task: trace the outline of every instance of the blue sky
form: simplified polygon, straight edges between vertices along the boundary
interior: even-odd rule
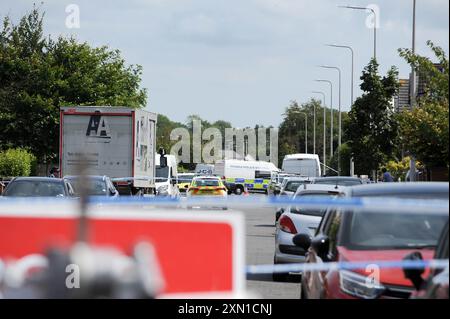
[[[45,31],[55,37],[61,34],[73,34],[80,40],[98,46],[105,44],[120,50],[129,64],[141,64],[144,69],[142,86],[148,89],[149,95],[147,110],[164,114],[177,121],[184,121],[189,114],[197,114],[210,121],[227,120],[237,127],[252,126],[256,124],[279,125],[285,107],[293,100],[303,102],[310,99],[312,90],[324,90],[329,98],[329,88],[312,80],[319,78],[331,79],[335,84],[335,107],[337,107],[337,72],[319,69],[317,65],[325,64],[341,67],[343,72],[342,108],[348,111],[350,104],[350,56],[347,51],[325,47],[325,42],[351,45],[355,51],[355,94],[359,96],[359,78],[362,68],[367,64],[373,53],[373,31],[365,26],[367,13],[342,9],[338,5],[353,5],[364,6],[375,3],[380,9],[380,28],[378,32],[378,59],[383,73],[396,64],[402,77],[408,76],[409,66],[398,56],[397,48],[411,46],[412,0],[368,0],[144,0],[111,1],[103,0],[46,0],[41,7],[46,12]],[[449,51],[449,0],[417,0],[417,53],[431,55],[425,44],[429,39]],[[1,0],[0,16],[10,15],[15,20],[33,7],[33,0]],[[80,7],[80,29],[68,29],[65,25],[66,16],[65,7],[74,3]]]

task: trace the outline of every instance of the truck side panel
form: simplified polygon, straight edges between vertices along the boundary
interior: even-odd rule
[[[79,165],[81,159],[85,159],[87,164],[88,174],[105,175],[112,177],[129,177],[132,173],[132,120],[131,113],[108,113],[96,112],[74,113],[72,114],[63,112],[61,117],[62,121],[61,134],[62,132],[61,147],[61,169],[63,175],[75,175],[79,174]]]
[[[143,180],[136,179],[133,183],[135,187],[154,187],[155,165],[155,159],[156,147],[155,143],[156,137],[156,121],[157,117],[156,114],[136,109],[134,117],[134,144],[133,148],[134,154],[134,158],[133,177],[144,177],[149,179]]]

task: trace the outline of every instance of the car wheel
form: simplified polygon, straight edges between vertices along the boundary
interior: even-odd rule
[[[241,187],[237,187],[235,191],[236,196],[237,195],[241,195],[243,192],[242,188]]]

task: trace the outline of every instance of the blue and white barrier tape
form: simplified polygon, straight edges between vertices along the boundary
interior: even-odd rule
[[[288,198],[268,197],[230,197],[226,198],[214,197],[173,198],[169,197],[123,197],[92,197],[88,198],[89,205],[136,206],[140,206],[141,208],[156,207],[171,207],[175,208],[198,207],[226,207],[234,209],[247,208],[273,208],[277,209],[281,207],[299,206],[304,209],[322,209],[333,208],[340,209],[344,211],[354,211],[359,212],[364,211],[383,212],[390,213],[394,212],[399,213],[424,213],[449,214],[449,200],[424,200],[385,198],[338,198],[334,199],[322,198],[318,199],[308,198],[298,198],[292,199]],[[11,205],[21,205],[26,207],[30,207],[41,204],[46,205],[70,203],[76,203],[77,199],[22,198],[14,198],[0,197],[0,208],[5,208]]]
[[[392,261],[372,261],[350,262],[339,262],[317,263],[286,264],[268,265],[252,265],[246,267],[246,275],[259,275],[277,273],[298,273],[320,271],[354,270],[367,269],[365,268],[375,266],[381,269],[392,269],[396,268],[405,269],[421,269],[425,268],[444,269],[449,267],[449,260],[404,260],[400,261],[396,260]]]

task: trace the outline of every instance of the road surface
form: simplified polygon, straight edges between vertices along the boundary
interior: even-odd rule
[[[274,246],[275,242],[274,235],[275,230],[274,221],[275,214],[273,208],[260,208],[256,209],[246,209],[240,210],[244,213],[246,221],[246,261],[247,265],[269,264],[273,264]],[[271,274],[260,278],[247,280],[247,289],[252,293],[266,299],[298,299],[300,295],[300,284],[294,282],[296,278],[291,282],[282,283],[278,282],[273,282]]]

